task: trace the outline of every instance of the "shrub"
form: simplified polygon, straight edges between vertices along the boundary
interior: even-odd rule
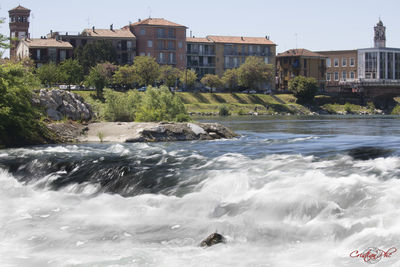
[[[245,113],[247,112],[243,109],[241,109],[238,111],[238,115],[243,116],[241,115],[246,115],[249,113]]]
[[[148,87],[144,95],[136,113],[136,121],[173,121],[182,120],[187,113],[184,105],[179,97],[171,93],[166,86],[162,86],[159,88]]]
[[[400,105],[396,105],[394,109],[392,110],[391,114],[394,115],[400,115]]]
[[[126,93],[120,93],[109,89],[104,89],[105,103],[105,107],[104,116],[107,121],[122,121],[127,122],[134,121],[135,119],[136,112],[139,106],[141,98],[140,94],[136,91],[130,91]]]
[[[298,76],[293,79],[289,81],[289,88],[288,88],[297,98],[299,103],[309,103],[313,101],[316,94],[318,90],[318,87],[317,82],[315,78],[309,78],[302,76]]]
[[[39,110],[30,104],[33,94],[32,89],[39,86],[39,82],[36,77],[32,74],[31,70],[19,64],[13,63],[5,63],[0,65],[0,146],[17,146],[41,143],[45,139],[49,138],[49,132],[45,126],[41,123],[39,119],[41,115]]]
[[[219,115],[222,116],[227,116],[231,115],[231,114],[227,106],[223,105],[225,106],[221,106],[219,109]]]

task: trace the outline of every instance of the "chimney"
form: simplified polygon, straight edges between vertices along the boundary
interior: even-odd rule
[[[269,40],[270,40],[270,36],[266,36],[266,39]]]
[[[141,19],[139,17],[138,22],[141,22]]]
[[[93,32],[95,32],[95,26],[92,27]]]
[[[110,25],[110,30],[113,31],[113,24]]]
[[[192,30],[190,30],[190,37],[192,37]]]
[[[50,36],[53,37],[53,31],[51,29],[50,34]]]
[[[244,41],[244,37],[242,35],[241,40]]]
[[[68,32],[66,32],[66,36],[68,36]]]

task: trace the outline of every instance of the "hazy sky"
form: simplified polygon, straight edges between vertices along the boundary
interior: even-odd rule
[[[318,0],[281,0],[275,1],[239,0],[200,0],[196,1],[186,0],[111,0],[107,1],[89,0],[16,0],[1,1],[0,17],[7,17],[6,24],[1,25],[0,32],[9,36],[8,21],[8,11],[19,4],[32,10],[30,31],[32,36],[36,38],[46,34],[51,30],[66,31],[71,33],[81,31],[89,25],[99,28],[108,28],[111,23],[116,27],[126,26],[130,21],[135,22],[138,18],[159,17],[170,20],[188,27],[187,35],[192,31],[195,36],[201,37],[207,35],[265,36],[269,35],[272,41],[278,45],[277,51],[281,52],[293,48],[306,48],[310,50],[332,50],[365,48],[373,45],[373,28],[380,16],[387,27],[387,47],[400,47],[400,21],[399,16],[400,0],[338,0],[334,1]]]

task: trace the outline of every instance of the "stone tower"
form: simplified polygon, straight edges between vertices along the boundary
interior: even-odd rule
[[[9,22],[11,46],[10,49],[10,59],[16,59],[16,50],[20,40],[25,38],[29,38],[29,18],[31,10],[30,10],[19,5],[15,8],[8,11],[9,13]]]
[[[379,20],[379,21],[375,27],[374,28],[375,35],[374,38],[374,47],[377,48],[382,48],[386,47],[386,28],[381,20]]]

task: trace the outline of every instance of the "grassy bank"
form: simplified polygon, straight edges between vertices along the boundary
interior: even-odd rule
[[[289,94],[268,95],[260,94],[224,93],[205,93],[177,92],[176,95],[180,97],[186,108],[189,113],[195,115],[217,115],[221,107],[226,107],[232,115],[241,115],[250,114],[256,112],[260,115],[287,114],[292,114],[307,115],[311,113],[309,108],[296,103],[297,98]],[[336,99],[326,96],[320,95],[315,98],[313,109],[318,110],[326,114],[377,114],[375,108],[371,103],[366,106],[355,105],[347,103],[345,104],[337,104]],[[94,92],[86,91],[77,91],[85,100],[93,106],[96,112],[101,115],[104,108],[104,103],[96,99]],[[100,120],[104,119],[100,117]]]

